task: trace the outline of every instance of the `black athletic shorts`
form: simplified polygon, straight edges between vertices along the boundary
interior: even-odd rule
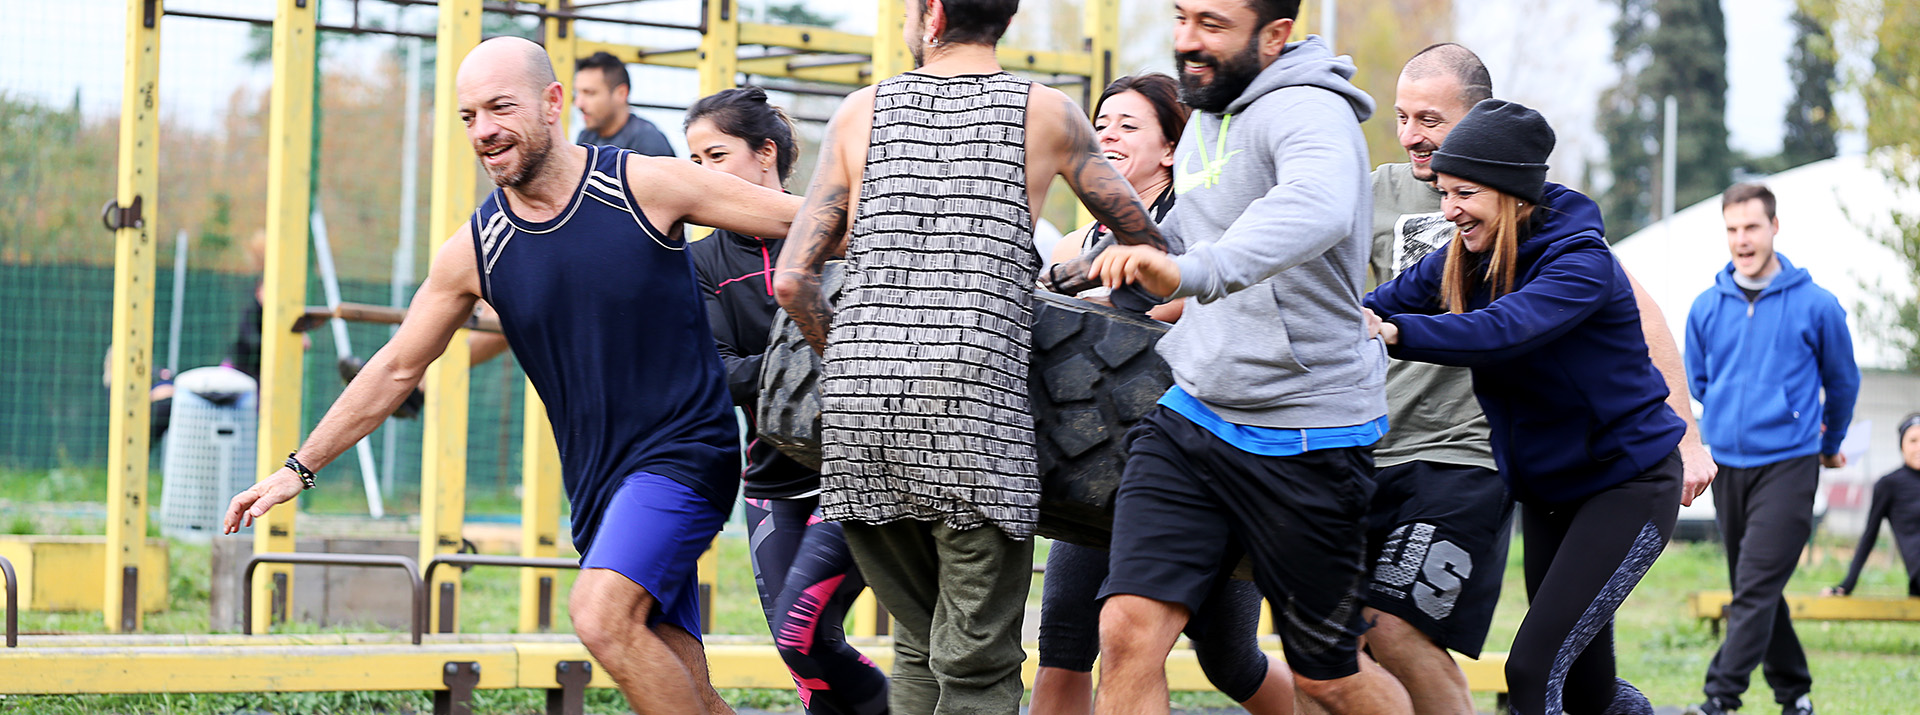
[[[1158,407],[1128,432],[1129,452],[1117,499],[1109,578],[1100,595],[1130,594],[1184,606],[1198,612],[1227,556],[1243,549],[1252,560],[1256,586],[1274,608],[1288,665],[1302,677],[1326,681],[1357,673],[1358,637],[1364,629],[1358,593],[1366,579],[1366,515],[1373,490],[1371,447],[1330,448],[1284,457],[1261,456],[1239,450],[1167,407]]]
[[[1415,461],[1382,468],[1375,475],[1376,488],[1369,517],[1368,542],[1373,581],[1363,595],[1366,605],[1405,620],[1442,647],[1478,659],[1498,600],[1507,559],[1513,502],[1497,471],[1475,466]]]

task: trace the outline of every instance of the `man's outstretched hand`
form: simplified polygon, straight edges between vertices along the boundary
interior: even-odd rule
[[[252,526],[255,519],[265,514],[269,509],[298,495],[304,489],[300,479],[291,469],[283,468],[232,498],[224,518],[224,534],[233,534],[243,527]]]
[[[1107,248],[1096,257],[1088,273],[1089,277],[1099,280],[1110,288],[1118,288],[1136,282],[1148,292],[1158,296],[1169,296],[1180,286],[1180,268],[1169,255],[1160,249],[1141,245],[1116,245]]]

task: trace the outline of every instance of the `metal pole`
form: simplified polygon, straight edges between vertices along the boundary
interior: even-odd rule
[[[455,551],[460,547],[465,502],[470,352],[465,331],[458,331],[428,370],[424,385],[426,400],[422,421],[421,530],[420,561],[428,561],[437,553]],[[481,39],[481,0],[443,0],[438,7],[435,101],[433,115],[433,166],[429,235],[445,238],[456,234],[475,205],[476,162],[465,140],[455,89],[457,71],[462,60]],[[446,588],[459,589],[459,572],[438,574],[430,587],[436,595]]]
[[[311,227],[317,264],[321,275],[323,292],[329,307],[337,307],[341,301],[340,289],[323,213],[317,207],[311,214]],[[365,439],[355,443],[356,455],[362,478],[370,516],[380,519],[385,515],[371,448]],[[337,358],[344,359],[353,355],[345,321],[335,319],[330,322]]]
[[[1669,94],[1664,101],[1664,126],[1662,148],[1663,154],[1662,179],[1661,214],[1662,222],[1668,219],[1675,213],[1676,193],[1677,150],[1677,98]]]
[[[158,169],[160,1],[127,0],[125,18],[125,54],[117,162],[118,176],[113,201],[107,208],[115,255],[108,463],[106,550],[102,575],[104,624],[110,632],[136,632],[142,625],[137,593],[147,525],[150,408],[154,311],[155,239],[152,228],[158,225]]]
[[[179,357],[184,307],[185,283],[187,275],[188,245],[189,235],[183,228],[176,236],[174,278],[172,293],[172,304],[168,347],[167,370],[169,377],[176,377],[179,373]]]
[[[390,303],[393,307],[403,308],[407,306],[408,292],[414,281],[414,267],[416,262],[418,177],[419,172],[420,84],[423,67],[422,43],[416,38],[401,40],[406,53],[406,70],[403,127],[402,177],[399,237],[391,273]],[[384,428],[382,486],[385,493],[394,493],[397,467],[398,444],[402,437],[402,423],[389,420]],[[397,8],[398,13],[404,13],[405,8]]]
[[[1335,0],[1321,0],[1320,4],[1321,22],[1321,34],[1330,48],[1335,46],[1337,26],[1337,12]]]
[[[305,311],[311,199],[310,172],[316,47],[315,30],[317,4],[298,0],[278,0],[273,28],[273,77],[269,119],[266,228],[268,239],[262,292],[263,324],[256,474],[264,478],[278,470],[285,455],[300,443],[303,351],[300,337],[284,329]],[[277,564],[264,567],[251,593],[255,628],[264,630],[272,613],[284,611],[295,580],[292,567]],[[295,552],[297,508],[288,503],[255,520],[254,553]]]

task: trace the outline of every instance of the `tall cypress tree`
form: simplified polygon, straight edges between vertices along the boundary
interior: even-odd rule
[[[1675,96],[1678,107],[1676,201],[1682,207],[1715,195],[1727,186],[1734,161],[1724,118],[1727,86],[1725,20],[1718,0],[1619,0],[1620,16],[1614,27],[1616,38],[1614,60],[1621,73],[1620,83],[1601,96],[1600,129],[1609,146],[1608,166],[1614,180],[1602,203],[1611,238],[1623,238],[1655,219],[1665,96]]]
[[[1836,120],[1831,89],[1836,80],[1831,37],[1826,26],[1801,8],[1797,8],[1791,19],[1796,31],[1796,39],[1789,65],[1796,92],[1785,113],[1785,133],[1781,154],[1783,166],[1789,168],[1837,156]]]

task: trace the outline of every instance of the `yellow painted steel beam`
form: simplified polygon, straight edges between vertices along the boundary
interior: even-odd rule
[[[529,381],[525,389],[523,436],[522,510],[520,556],[540,558],[558,556],[558,526],[562,486],[557,446],[544,405]],[[554,603],[567,595],[559,590],[559,571],[554,569],[520,569],[519,633],[533,633],[565,626],[553,623]]]
[[[914,68],[901,31],[904,24],[907,0],[877,0],[877,19],[876,28],[880,28],[871,39],[870,52],[873,59],[872,82],[878,82]]]
[[[1087,76],[1093,71],[1093,63],[1088,54],[1032,50],[1002,47],[997,49],[996,54],[1003,67],[1009,70],[1030,72]]]
[[[11,649],[0,655],[0,691],[12,694],[254,692],[358,691],[444,689],[444,667],[450,661],[478,662],[481,667],[479,688],[515,687],[518,657],[514,645],[397,645],[243,646]]]
[[[117,596],[119,583],[103,582],[110,542],[103,536],[0,535],[0,555],[12,563],[17,575],[21,610],[61,612],[102,612],[108,607],[103,597],[110,592]],[[142,613],[154,613],[167,609],[169,564],[166,542],[156,538],[145,539],[138,574],[138,603]],[[121,614],[117,607],[111,613]]]
[[[828,82],[853,85],[865,84],[870,74],[870,63],[864,59],[844,64],[794,67],[794,63],[806,61],[811,56],[804,54],[786,56],[738,58],[737,63],[738,72],[751,75]]]
[[[704,97],[735,86],[738,72],[738,50],[740,43],[740,26],[737,3],[730,0],[708,0],[705,4],[704,28],[698,53],[699,95]]]
[[[314,3],[278,0],[273,31],[273,79],[270,106],[265,276],[262,292],[261,388],[256,473],[263,478],[277,471],[301,440],[302,340],[287,329],[305,310],[310,216],[313,105],[316,43],[315,27],[317,10]],[[285,618],[293,587],[294,568],[276,563],[257,569],[252,592],[256,630],[265,631],[273,621]],[[254,521],[254,552],[295,552],[296,504],[290,501]]]
[[[1083,35],[1089,63],[1088,72],[1089,80],[1083,91],[1083,108],[1091,115],[1104,88],[1116,78],[1115,65],[1119,48],[1119,0],[1085,0],[1083,8]],[[1094,220],[1090,211],[1083,205],[1077,205],[1075,226],[1086,225]]]
[[[744,22],[739,24],[739,44],[789,48],[817,52],[840,54],[867,54],[873,50],[873,37],[817,27]],[[898,28],[899,18],[892,18],[879,26]]]
[[[578,40],[571,20],[559,17],[546,17],[543,24],[544,44],[554,68],[555,75],[563,85],[562,106],[562,127],[564,136],[573,136],[566,124],[571,115],[571,104],[575,66],[580,55],[577,48]],[[571,0],[545,0],[546,10],[563,13],[572,4]]]
[[[1794,619],[1815,620],[1920,621],[1920,597],[1818,596],[1790,595],[1785,597],[1790,614]],[[1694,617],[1719,620],[1724,618],[1723,609],[1731,603],[1732,595],[1727,591],[1703,591],[1690,594],[1688,598],[1689,607]]]
[[[481,663],[479,689],[558,687],[555,665],[563,661],[594,661],[578,640],[449,643],[443,641],[418,646],[402,643],[345,642],[316,645],[288,645],[281,641],[249,645],[215,644],[152,646],[27,647],[0,650],[0,693],[26,694],[246,692],[300,692],[354,690],[444,690],[443,672],[447,662],[467,661]],[[714,687],[784,689],[792,686],[791,674],[771,643],[708,643],[705,650]],[[1455,656],[1474,692],[1506,692],[1505,653],[1488,653],[1477,661]],[[1169,689],[1179,691],[1213,690],[1190,648],[1176,648],[1165,663]],[[881,669],[889,670],[894,653],[889,641],[859,644],[863,652]],[[1022,675],[1031,683],[1038,665],[1037,650],[1028,647]],[[597,663],[588,687],[611,688],[615,683]],[[353,634],[319,635],[310,638],[354,638]],[[255,636],[246,638],[283,641],[287,636]],[[1266,650],[1270,657],[1284,659],[1280,650]]]
[[[871,638],[879,635],[878,631],[883,615],[879,609],[877,599],[871,589],[863,589],[856,598],[852,607],[854,626],[852,636]]]
[[[423,420],[420,563],[427,563],[435,554],[457,551],[461,543],[465,502],[470,354],[463,329],[449,343],[445,352],[428,368],[424,387],[427,398]],[[436,72],[430,222],[430,235],[440,240],[453,236],[475,208],[476,166],[460,117],[456,92],[456,76],[460,63],[481,38],[481,0],[440,0],[436,40]],[[438,631],[442,588],[452,588],[458,601],[459,569],[439,569],[429,586],[430,616],[427,631]]]
[[[558,556],[557,533],[562,488],[557,447],[545,408],[529,380],[524,387],[522,489],[523,499],[519,552],[522,557],[544,558]],[[518,633],[533,633],[552,630],[555,599],[565,596],[558,592],[558,571],[553,569],[519,569]],[[562,115],[563,125],[571,116],[571,94],[579,41],[568,19],[547,18],[545,29],[545,46],[554,65],[556,75],[564,85]],[[564,10],[570,0],[546,0],[548,10]],[[572,132],[563,126],[563,135],[572,136]]]
[[[122,108],[115,206],[138,211],[126,213],[114,235],[115,273],[112,327],[107,538],[102,615],[107,628],[117,632],[138,630],[142,622],[141,608],[127,607],[129,598],[137,605],[149,500],[147,493],[150,413],[148,393],[152,386],[155,255],[154,228],[158,217],[159,31],[160,2],[127,1]]]

